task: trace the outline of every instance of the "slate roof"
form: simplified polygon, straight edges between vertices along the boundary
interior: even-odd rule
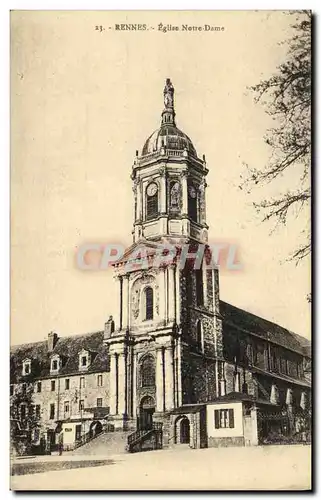
[[[256,398],[256,397],[249,394],[238,392],[231,392],[229,393],[224,395],[210,402],[207,403],[209,404],[213,403],[212,404],[228,402],[241,402],[241,401],[253,403],[254,402],[260,404],[272,406],[279,406],[274,403],[272,403],[268,400],[260,398]]]
[[[28,358],[32,360],[32,374],[23,379],[28,380],[43,378],[52,378],[53,375],[50,376],[50,362],[51,356],[57,354],[64,359],[64,363],[59,372],[59,376],[61,375],[65,376],[80,373],[86,373],[108,371],[109,367],[108,349],[103,343],[104,331],[96,332],[59,338],[52,352],[48,353],[47,340],[38,342],[23,344],[11,347],[10,372],[11,383],[16,383],[20,378],[22,371],[22,364],[24,359]],[[79,371],[79,353],[84,349],[92,352],[92,361],[87,370]]]
[[[308,357],[311,357],[311,342],[307,339],[287,329],[276,324],[237,307],[222,301],[220,301],[220,311],[223,318],[223,329],[229,325],[230,325],[258,336],[264,339],[301,354]]]

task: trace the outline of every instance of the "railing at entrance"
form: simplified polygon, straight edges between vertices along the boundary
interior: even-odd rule
[[[101,434],[102,434],[103,430],[102,430],[98,432],[94,434],[93,434],[89,431],[83,435],[78,439],[75,442],[74,449],[76,449],[91,441],[97,437]]]
[[[156,422],[158,423],[153,422],[152,428],[148,429],[140,429],[130,434],[127,439],[127,451],[132,452],[142,451],[143,449],[147,450],[160,449],[162,448],[162,423]]]

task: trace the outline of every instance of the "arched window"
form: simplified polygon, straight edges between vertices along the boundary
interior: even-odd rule
[[[144,387],[151,387],[155,386],[155,364],[154,359],[151,355],[147,355],[143,360],[141,364],[141,371],[140,369],[141,377],[141,386]]]
[[[148,220],[157,217],[158,213],[158,188],[157,184],[153,182],[148,185],[146,191],[146,219]]]
[[[196,339],[198,351],[199,350],[203,352],[204,348],[203,338],[202,325],[201,321],[199,319],[196,324]]]
[[[198,202],[197,191],[196,187],[192,184],[191,183],[188,187],[188,214],[191,220],[195,221],[196,223],[198,220],[198,213],[197,206]]]
[[[153,294],[153,290],[151,287],[147,287],[145,290],[145,318],[146,320],[150,320],[153,319],[153,311],[154,301]]]

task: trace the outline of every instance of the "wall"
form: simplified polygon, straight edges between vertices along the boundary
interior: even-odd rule
[[[220,438],[227,437],[239,437],[243,436],[243,420],[242,405],[241,401],[236,403],[212,404],[207,404],[207,431],[208,437]],[[234,409],[234,428],[229,428],[215,429],[215,423],[214,410],[222,410],[225,409]]]
[[[42,386],[40,393],[34,392],[33,399],[33,404],[41,404],[41,419],[43,423],[56,421],[65,419],[64,408],[65,401],[69,401],[70,409],[69,416],[80,417],[79,404],[80,394],[86,408],[97,407],[97,398],[102,398],[102,407],[109,406],[109,372],[101,372],[99,373],[86,373],[79,375],[68,376],[60,378],[54,377],[49,379],[41,380]],[[55,403],[55,419],[49,420],[50,403]],[[100,388],[97,385],[97,376],[102,374],[103,384]],[[80,376],[85,377],[85,387],[80,390]],[[65,391],[65,380],[67,377],[70,381],[70,389]],[[56,380],[56,387],[55,391],[51,391],[51,381]],[[86,417],[86,412],[83,412],[83,417]],[[35,382],[35,392],[37,386],[37,382]]]
[[[75,440],[76,425],[78,424],[79,426],[79,423],[65,423],[67,424],[63,424],[62,428],[63,438],[63,443],[64,449],[72,448],[74,444]]]
[[[207,446],[211,447],[245,446],[245,442],[243,432],[243,420],[242,403],[211,404],[207,405]],[[214,410],[227,409],[225,410],[234,409],[234,428],[225,428],[215,429],[215,423]]]
[[[183,404],[206,402],[208,400],[214,399],[216,395],[215,360],[207,359],[204,355],[193,353],[190,346],[184,345],[182,351],[182,360],[181,364],[182,376],[182,392]]]

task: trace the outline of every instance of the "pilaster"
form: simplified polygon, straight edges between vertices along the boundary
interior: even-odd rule
[[[164,402],[164,352],[162,347],[158,347],[156,350],[156,412],[162,413],[165,407]]]
[[[168,318],[169,322],[174,322],[176,319],[176,293],[175,272],[175,266],[176,265],[172,264],[168,266]]]
[[[173,353],[171,347],[167,347],[165,350],[165,410],[169,410],[175,407],[174,399],[174,378]]]

